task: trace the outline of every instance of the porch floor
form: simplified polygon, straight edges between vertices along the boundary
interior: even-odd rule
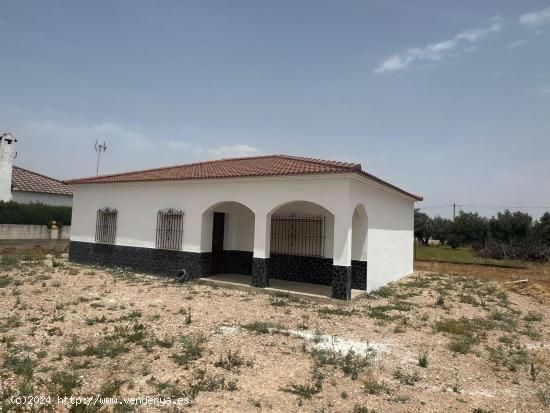
[[[331,298],[332,287],[323,285],[304,283],[275,279],[269,279],[270,286],[266,288],[257,288],[251,286],[251,276],[236,274],[218,274],[208,277],[200,278],[199,283],[212,285],[222,287],[246,290],[252,290],[257,292],[274,293],[281,293],[300,298],[307,298],[325,302],[340,302],[345,303],[351,301],[349,300],[336,300]],[[356,299],[364,295],[366,291],[351,289],[351,300]]]

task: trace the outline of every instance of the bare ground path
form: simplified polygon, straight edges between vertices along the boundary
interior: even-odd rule
[[[8,400],[11,395],[139,396],[159,394],[175,398],[184,396],[192,400],[190,406],[137,408],[142,411],[329,412],[491,412],[546,412],[550,401],[550,308],[529,296],[518,294],[486,279],[420,272],[343,307],[282,296],[272,296],[200,285],[175,283],[165,278],[136,274],[123,270],[107,270],[72,264],[61,258],[32,256],[25,259],[2,257],[0,280],[0,363],[4,409],[17,410]],[[86,411],[129,411],[136,408],[121,405],[113,407],[88,406]],[[51,404],[50,411],[62,411],[66,408]]]

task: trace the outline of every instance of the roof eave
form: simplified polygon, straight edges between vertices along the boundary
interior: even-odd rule
[[[16,192],[33,193],[44,194],[53,195],[72,196],[73,196],[72,192],[70,193],[54,192],[42,191],[34,190],[30,190],[18,189],[12,188],[12,192]]]
[[[423,197],[406,191],[383,180],[363,171],[355,169],[351,170],[345,170],[326,172],[279,174],[267,174],[263,175],[237,176],[213,177],[176,178],[148,179],[135,179],[124,181],[107,181],[101,180],[101,177],[91,179],[87,178],[63,181],[64,185],[94,185],[117,184],[140,183],[190,181],[222,180],[231,179],[244,179],[257,178],[280,177],[316,176],[322,175],[343,174],[350,174],[359,176],[367,179],[384,187],[414,200],[415,201],[422,201]]]

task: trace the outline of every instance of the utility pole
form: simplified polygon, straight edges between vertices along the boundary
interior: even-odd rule
[[[104,140],[102,141],[96,141],[95,144],[95,150],[97,153],[97,159],[96,172],[96,176],[98,176],[99,172],[99,167],[100,157],[101,153],[106,151],[107,150],[107,146],[105,141]]]

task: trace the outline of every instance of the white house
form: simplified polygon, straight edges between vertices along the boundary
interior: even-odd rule
[[[72,191],[60,181],[23,168],[12,165],[17,154],[15,147],[17,140],[10,133],[0,135],[0,201],[13,201],[21,203],[41,203],[50,205],[67,206],[72,206]]]
[[[183,274],[190,280],[217,274],[249,274],[252,286],[267,287],[270,279],[280,279],[332,286],[332,298],[349,299],[352,288],[370,291],[413,272],[413,232],[414,202],[423,199],[363,171],[359,164],[346,163],[283,155],[271,155],[243,158],[227,159],[66,181],[74,192],[70,250],[70,259],[77,262],[134,268],[139,271],[170,275]]]

